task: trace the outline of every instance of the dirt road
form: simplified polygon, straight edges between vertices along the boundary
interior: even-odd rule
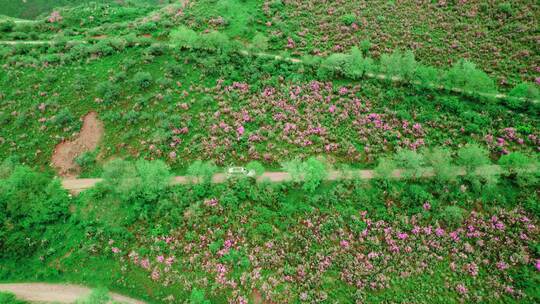
[[[67,303],[73,303],[78,300],[83,299],[91,294],[91,289],[83,286],[67,284],[32,283],[14,283],[12,284],[0,284],[0,291],[10,292],[16,295],[17,298],[32,302],[44,302]],[[131,304],[144,304],[145,302],[137,300],[114,293],[109,293],[110,297],[115,301]]]

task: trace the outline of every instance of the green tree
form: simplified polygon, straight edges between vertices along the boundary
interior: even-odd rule
[[[361,51],[358,47],[353,47],[350,52],[348,59],[348,61],[343,68],[344,75],[352,79],[357,79],[361,78],[364,74],[372,69],[373,62],[371,58],[364,58]]]
[[[490,163],[489,152],[484,148],[476,144],[469,144],[461,148],[460,148],[457,154],[458,158],[457,159],[458,164],[464,167],[467,174],[472,173],[479,167],[488,165]]]
[[[390,54],[383,54],[380,61],[381,67],[381,72],[385,73],[389,77],[397,76],[407,80],[412,80],[416,72],[417,66],[418,65],[414,57],[414,54],[410,51],[406,51],[404,54],[397,50]]]
[[[309,192],[314,192],[316,189],[327,176],[327,172],[325,164],[321,161],[314,157],[310,157],[303,165],[304,177],[304,182],[303,189]]]
[[[44,174],[35,172],[25,166],[17,166],[6,179],[0,179],[0,257],[20,258],[34,253],[41,243],[42,238],[46,230],[69,217],[69,212],[68,208],[70,201],[68,194],[61,186],[60,180],[51,178]]]
[[[375,178],[384,180],[388,181],[394,178],[393,174],[397,167],[396,163],[393,159],[389,158],[380,158],[377,165],[374,170],[375,174]]]
[[[259,162],[255,161],[251,161],[246,165],[246,169],[249,171],[253,170],[255,173],[255,174],[257,177],[262,175],[265,171],[265,169],[263,165]]]
[[[452,156],[450,150],[443,148],[434,148],[426,153],[425,157],[428,165],[432,167],[436,179],[442,183],[453,183],[457,181],[457,175],[458,167],[452,164]]]
[[[507,103],[508,101],[509,106],[515,109],[521,109],[525,107],[528,103],[534,100],[540,100],[540,91],[535,84],[524,82],[519,84],[511,90],[508,94],[508,98]]]
[[[489,166],[490,163],[489,152],[480,146],[475,144],[470,144],[458,150],[458,164],[464,167],[465,171],[465,179],[469,181],[477,190],[481,189],[481,183],[484,183],[488,187],[495,185],[497,183],[500,172],[497,166]]]
[[[537,160],[527,156],[520,152],[514,152],[507,155],[503,155],[499,160],[499,164],[505,171],[505,175],[515,180],[518,185],[522,187],[534,186],[538,184],[540,172],[539,165]]]
[[[459,88],[465,91],[472,92],[477,92],[496,93],[496,89],[495,82],[484,72],[478,69],[474,63],[466,60],[460,60],[447,72],[445,77],[447,86],[453,88]]]
[[[192,181],[206,183],[211,183],[213,176],[217,171],[217,167],[211,162],[204,162],[200,160],[197,160],[190,165],[187,170],[187,175],[192,178]]]
[[[292,181],[296,182],[300,182],[302,179],[303,169],[303,164],[299,159],[295,159],[290,161],[282,163],[282,167],[289,175]]]
[[[402,176],[406,178],[417,178],[422,177],[424,171],[425,161],[423,155],[411,150],[403,149],[398,152],[395,156],[394,159],[396,163],[400,164],[403,170]]]

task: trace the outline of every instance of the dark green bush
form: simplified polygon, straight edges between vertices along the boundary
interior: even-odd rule
[[[11,32],[15,26],[15,22],[14,22],[10,20],[2,20],[4,21],[0,21],[0,32]]]
[[[475,64],[466,60],[460,60],[445,74],[445,85],[450,88],[457,88],[467,92],[473,92],[496,93],[497,91],[494,81],[484,72],[476,68]]]
[[[0,291],[0,303],[3,304],[26,304],[27,302],[17,299],[14,294]]]

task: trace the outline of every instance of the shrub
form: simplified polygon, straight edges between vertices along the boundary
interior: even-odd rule
[[[370,50],[372,45],[370,41],[367,39],[365,39],[360,42],[360,48],[363,53],[364,54],[368,54],[369,50]]]
[[[193,289],[192,289],[189,300],[189,304],[208,304],[212,303],[210,301],[206,299],[204,290],[200,290],[195,288]]]
[[[85,152],[75,158],[75,163],[81,167],[83,168],[87,168],[95,164],[96,160],[96,153],[94,152]]]
[[[120,86],[116,84],[114,84],[108,81],[104,81],[104,82],[99,83],[96,88],[97,95],[101,98],[102,98],[104,102],[110,103],[118,100],[120,96]]]
[[[347,14],[341,17],[341,22],[345,25],[349,26],[353,24],[356,20],[356,16],[353,14]]]
[[[437,69],[433,67],[429,66],[419,65],[416,70],[415,79],[416,80],[420,82],[420,85],[424,87],[434,85],[438,85],[441,81],[441,72]]]
[[[460,226],[464,220],[465,212],[464,210],[456,206],[447,206],[438,216],[439,220],[440,220],[448,227],[454,229]]]
[[[102,176],[104,181],[97,185],[97,191],[105,196],[106,200],[118,201],[122,204],[110,208],[109,212],[113,215],[112,220],[115,213],[123,213],[123,216],[115,215],[120,218],[131,224],[136,219],[146,218],[155,212],[154,204],[158,201],[159,197],[164,194],[169,187],[171,179],[171,174],[167,165],[161,161],[152,161],[140,160],[134,163],[118,159],[110,162],[104,166]]]
[[[139,72],[135,74],[132,80],[140,89],[145,89],[151,86],[152,82],[153,79],[151,74],[147,72]]]
[[[172,42],[182,48],[195,48],[199,40],[199,35],[194,31],[186,27],[182,26],[177,29],[171,32],[170,35],[171,42]]]
[[[497,8],[498,8],[499,12],[500,12],[509,16],[513,15],[513,11],[512,4],[509,2],[502,2],[504,3],[500,3]]]
[[[178,64],[173,64],[171,65],[166,67],[168,73],[169,73],[173,76],[181,76],[183,73],[184,69],[182,65]]]
[[[209,32],[211,33],[201,35],[199,46],[200,48],[211,51],[216,51],[225,52],[229,50],[232,46],[230,42],[228,37],[224,34],[220,32],[216,31]]]
[[[498,181],[499,170],[498,167],[490,166],[489,152],[485,149],[475,144],[471,144],[461,148],[458,152],[458,164],[465,168],[465,179],[469,181],[478,191],[480,187],[480,183],[484,183],[487,187],[495,185]]]
[[[26,304],[27,302],[17,299],[14,294],[0,291],[0,303],[3,304]]]
[[[159,56],[165,54],[168,50],[168,46],[165,44],[154,43],[147,49],[147,53],[154,56]]]
[[[265,35],[261,33],[257,33],[253,38],[251,43],[251,47],[255,50],[258,51],[266,51],[268,48],[269,39]]]
[[[503,155],[499,160],[499,165],[506,170],[506,175],[514,179],[519,186],[524,187],[537,185],[539,181],[539,173],[540,171],[538,167],[539,165],[537,161],[519,152],[514,152],[507,155]]]
[[[58,112],[55,116],[53,121],[56,126],[64,126],[74,121],[74,117],[73,116],[68,108],[64,108]]]

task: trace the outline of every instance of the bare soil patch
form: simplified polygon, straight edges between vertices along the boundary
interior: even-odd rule
[[[104,130],[102,122],[99,120],[96,112],[90,112],[83,117],[83,125],[79,134],[73,140],[63,141],[56,146],[51,160],[52,166],[57,169],[59,176],[72,178],[77,176],[80,171],[80,167],[75,162],[76,157],[85,152],[91,151],[96,148],[102,137]]]
[[[17,283],[15,284],[0,284],[0,291],[7,291],[15,294],[17,298],[32,302],[61,303],[73,303],[91,294],[91,290],[88,288],[83,286],[67,284],[30,283]],[[144,302],[130,298],[114,293],[109,293],[112,299],[121,303],[136,304],[144,304]]]

